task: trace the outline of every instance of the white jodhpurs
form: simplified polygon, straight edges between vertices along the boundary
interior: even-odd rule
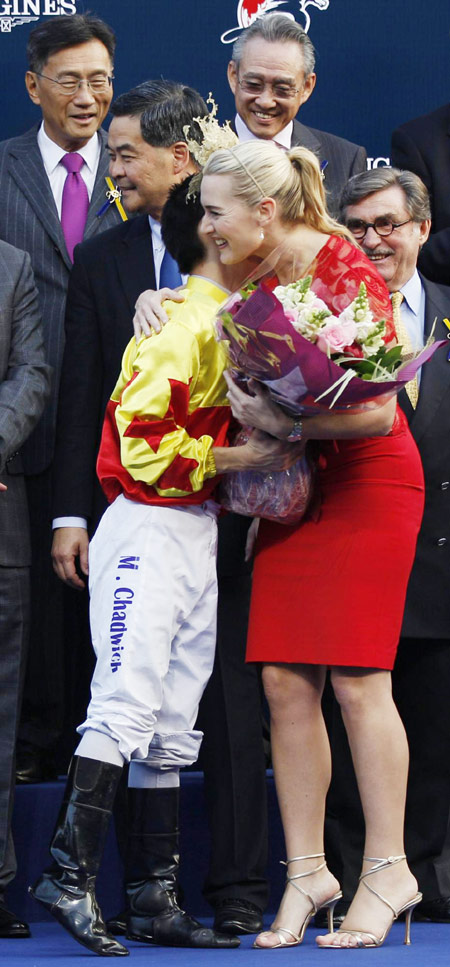
[[[81,735],[88,729],[104,733],[116,741],[125,760],[146,759],[153,768],[174,769],[196,762],[203,735],[194,729],[200,698],[212,671],[216,637],[217,588],[216,570],[217,522],[210,503],[198,506],[152,506],[136,503],[120,495],[105,513],[90,546],[89,559],[90,615],[92,639],[97,661],[91,685],[91,697],[86,720],[77,730]]]

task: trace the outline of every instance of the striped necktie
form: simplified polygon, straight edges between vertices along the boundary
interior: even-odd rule
[[[73,252],[75,245],[82,241],[89,207],[89,198],[86,185],[80,173],[81,168],[84,163],[83,157],[78,152],[72,152],[64,155],[60,163],[67,169],[67,174],[63,189],[61,213],[61,223],[69,256],[73,262]]]
[[[400,291],[392,292],[391,301],[393,312],[393,319],[398,342],[402,346],[404,354],[412,354],[413,350],[409,335],[401,314],[401,304],[403,300],[403,295]],[[405,385],[406,392],[414,409],[416,409],[419,395],[418,379],[417,375]]]

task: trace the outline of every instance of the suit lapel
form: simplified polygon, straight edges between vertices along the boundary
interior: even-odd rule
[[[37,219],[41,222],[46,232],[60,251],[69,269],[72,265],[67,252],[65,241],[53,196],[37,142],[38,125],[19,141],[11,147],[8,170],[18,187],[33,209]]]
[[[306,147],[314,153],[320,156],[321,145],[318,139],[309,128],[299,122],[298,120],[294,120],[293,127],[292,139],[291,143],[293,147],[300,145]]]
[[[104,205],[106,201],[106,193],[107,187],[105,182],[105,178],[108,174],[109,166],[109,156],[106,149],[107,139],[107,135],[102,129],[99,133],[99,137],[101,144],[101,150],[97,172],[93,191],[89,207],[87,219],[84,234],[84,239],[90,238],[98,231],[111,226],[102,226],[103,218],[110,212],[108,207],[103,216],[98,217],[98,213]]]
[[[421,380],[418,404],[409,421],[412,434],[417,442],[430,427],[435,419],[445,396],[450,394],[450,363],[447,358],[448,354],[446,347],[441,347],[424,366],[421,372]],[[429,336],[435,319],[437,320],[434,335],[435,340],[446,338],[448,331],[443,322],[443,318],[450,314],[450,289],[448,302],[440,289],[435,285],[422,278],[426,296],[425,307],[425,340]]]
[[[132,314],[133,315],[137,296],[146,289],[156,288],[151,232],[147,215],[141,215],[125,223],[120,245],[116,254],[116,265],[119,278]]]

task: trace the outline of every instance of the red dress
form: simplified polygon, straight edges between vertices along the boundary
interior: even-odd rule
[[[317,483],[321,500],[320,511],[316,519],[309,518],[294,527],[261,520],[255,560],[247,655],[247,661],[320,664],[392,669],[401,628],[407,586],[423,511],[424,487],[420,457],[403,412],[397,407],[393,428],[388,436],[332,442],[321,441]],[[375,268],[364,255],[348,243],[334,237],[320,251],[312,268],[329,285],[334,273],[342,293],[342,275],[335,270],[341,254],[345,254],[348,292],[364,278],[372,305],[372,292],[384,302],[383,317],[392,319],[388,292]]]

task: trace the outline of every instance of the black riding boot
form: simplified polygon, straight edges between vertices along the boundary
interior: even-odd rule
[[[128,905],[128,939],[163,945],[198,948],[230,948],[239,946],[239,938],[219,933],[212,929],[206,928],[180,908],[177,897],[179,860],[178,843],[179,838],[178,825],[179,788],[145,789],[130,788],[129,793],[129,842],[125,876]]]
[[[30,891],[34,898],[44,906],[78,942],[101,956],[127,955],[130,951],[108,934],[95,895],[95,882],[104,848],[115,793],[122,771],[121,767],[92,759],[74,756],[71,763],[62,805],[50,847],[50,851],[54,861],[51,867],[42,874]]]

